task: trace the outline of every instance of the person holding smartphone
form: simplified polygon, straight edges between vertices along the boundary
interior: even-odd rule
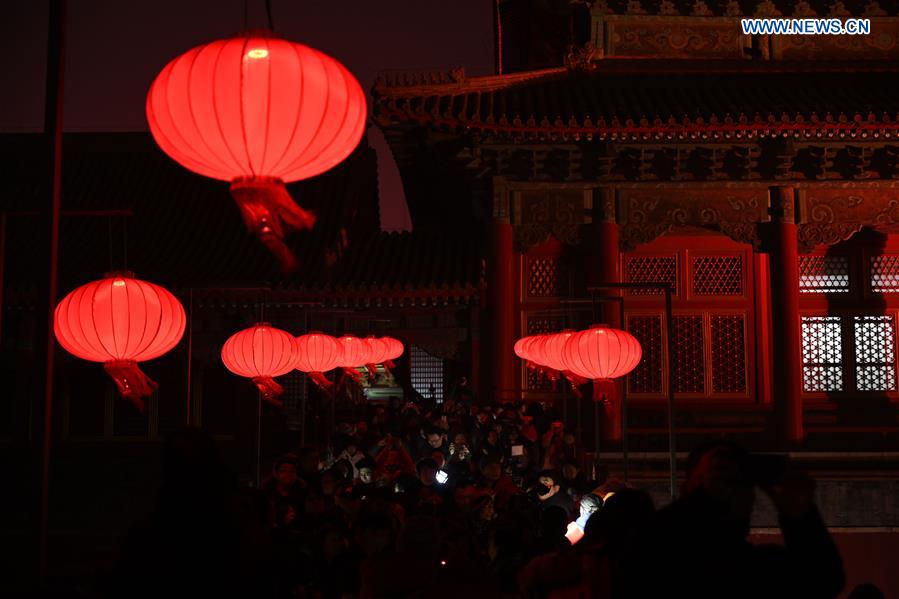
[[[632,581],[627,590],[628,597],[685,596],[696,598],[788,597],[833,598],[839,595],[845,582],[841,557],[814,503],[814,481],[784,456],[753,456],[735,443],[717,440],[695,449],[688,459],[686,477],[681,496],[674,502],[658,512],[635,542],[632,554],[626,562],[631,570],[624,579]],[[756,545],[749,542],[750,521],[757,489],[767,495],[776,508],[784,545]]]

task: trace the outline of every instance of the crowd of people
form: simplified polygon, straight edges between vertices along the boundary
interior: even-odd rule
[[[213,440],[197,429],[180,430],[166,445],[163,486],[154,514],[129,534],[107,586],[110,596],[169,596],[172,588],[196,596],[363,598],[385,597],[837,597],[845,584],[840,556],[815,507],[812,480],[788,464],[776,474],[737,445],[719,440],[692,451],[680,498],[658,511],[647,493],[614,478],[599,464],[584,465],[574,435],[537,403],[488,405],[450,399],[440,404],[400,403],[372,406],[366,418],[337,424],[326,448],[305,447],[279,457],[261,488],[240,488],[220,460]],[[746,541],[756,488],[768,494],[778,509],[784,541],[782,546],[757,546]]]

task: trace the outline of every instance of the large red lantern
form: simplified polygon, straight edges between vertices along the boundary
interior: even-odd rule
[[[144,407],[144,398],[152,394],[158,385],[141,371],[137,364],[160,356],[171,350],[183,336],[186,320],[183,305],[169,292],[160,286],[134,278],[129,274],[114,275],[79,287],[65,296],[54,311],[54,330],[56,338],[65,350],[79,358],[104,364],[104,369],[114,380],[122,397],[131,401],[141,411]]]
[[[285,331],[273,327],[267,323],[261,323],[233,334],[223,345],[221,355],[223,362],[228,370],[237,375],[250,378],[259,390],[263,399],[279,406],[278,398],[283,392],[283,387],[274,381],[274,377],[281,376],[293,370],[296,360],[297,351],[294,337]]]
[[[624,376],[633,370],[638,364],[642,356],[642,349],[638,340],[626,331],[595,324],[591,329],[574,333],[567,339],[563,351],[563,359],[569,370],[579,376],[596,381],[607,381]]]
[[[308,374],[310,379],[324,390],[329,388],[333,385],[324,373],[336,368],[341,354],[340,346],[335,338],[320,332],[314,331],[297,337],[296,341],[298,353],[295,368]]]
[[[284,183],[310,178],[338,165],[356,148],[364,132],[367,108],[365,94],[355,77],[337,60],[310,47],[278,38],[270,31],[255,31],[197,46],[171,61],[154,80],[147,97],[146,111],[151,133],[163,151],[187,169],[205,176],[231,182],[231,190],[249,230],[277,255],[286,271],[295,267],[295,260],[283,241],[285,229],[311,228],[316,218],[298,206],[287,193]]]

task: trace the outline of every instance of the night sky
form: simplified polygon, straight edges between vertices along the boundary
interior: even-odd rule
[[[65,130],[70,131],[147,131],[144,109],[145,95],[154,77],[170,59],[194,46],[235,33],[243,28],[244,1],[238,0],[69,0],[65,103]],[[463,65],[472,76],[493,72],[492,29],[493,0],[271,0],[275,30],[284,37],[315,47],[341,60],[354,73],[367,91],[379,70],[442,70]],[[0,72],[4,80],[0,88],[0,132],[29,132],[42,131],[46,50],[47,1],[5,2],[1,22],[4,51],[0,53]],[[379,151],[382,229],[390,230],[410,227],[397,170],[379,130],[369,128],[369,141]],[[250,27],[263,27],[266,22],[264,0],[248,0]]]

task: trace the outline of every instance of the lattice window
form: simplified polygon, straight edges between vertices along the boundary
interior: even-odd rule
[[[807,392],[826,392],[841,391],[843,388],[841,318],[837,316],[806,316],[801,319],[803,358],[803,389]]]
[[[537,258],[531,257],[527,259],[528,268],[527,283],[528,295],[534,297],[557,297],[562,294],[561,275],[559,261],[557,258],[550,257],[546,258]]]
[[[892,293],[899,292],[899,255],[881,255],[871,257],[870,262],[870,283],[872,291],[882,293]]]
[[[711,315],[710,328],[712,363],[712,387],[714,393],[742,393],[746,391],[746,368],[744,315]]]
[[[847,256],[800,255],[799,266],[800,271],[799,280],[800,293],[848,293],[850,289],[849,260]]]
[[[560,320],[555,318],[539,316],[530,316],[527,320],[527,335],[534,335],[558,332],[562,328],[562,324]],[[527,369],[527,388],[531,390],[550,391],[553,386],[551,381],[550,381],[538,371]]]
[[[627,281],[633,283],[668,283],[676,293],[678,269],[676,256],[642,256],[636,255],[626,257],[626,273]],[[630,291],[634,295],[654,295],[663,293],[661,289],[634,289]]]
[[[894,340],[895,334],[893,317],[889,315],[878,315],[874,316],[854,316],[854,332],[857,387],[859,391],[896,391],[896,381]]]
[[[699,256],[693,258],[692,264],[693,278],[693,294],[698,295],[743,295],[743,256]]]
[[[302,411],[306,394],[306,374],[297,370],[295,370],[280,379],[280,382],[284,388],[284,393],[282,399],[284,406],[284,413],[286,417],[286,426],[287,430],[298,431],[303,428],[303,415]]]
[[[705,369],[703,323],[702,315],[692,315],[674,317],[674,368],[675,392],[680,393],[705,393]]]
[[[635,393],[659,394],[663,392],[662,377],[662,320],[660,316],[654,315],[631,315],[628,319],[628,331],[638,339],[642,347],[643,353],[641,362],[628,377],[628,392]]]
[[[413,388],[424,398],[441,404],[444,396],[444,364],[442,359],[432,355],[416,345],[412,345],[410,349],[410,377]]]

